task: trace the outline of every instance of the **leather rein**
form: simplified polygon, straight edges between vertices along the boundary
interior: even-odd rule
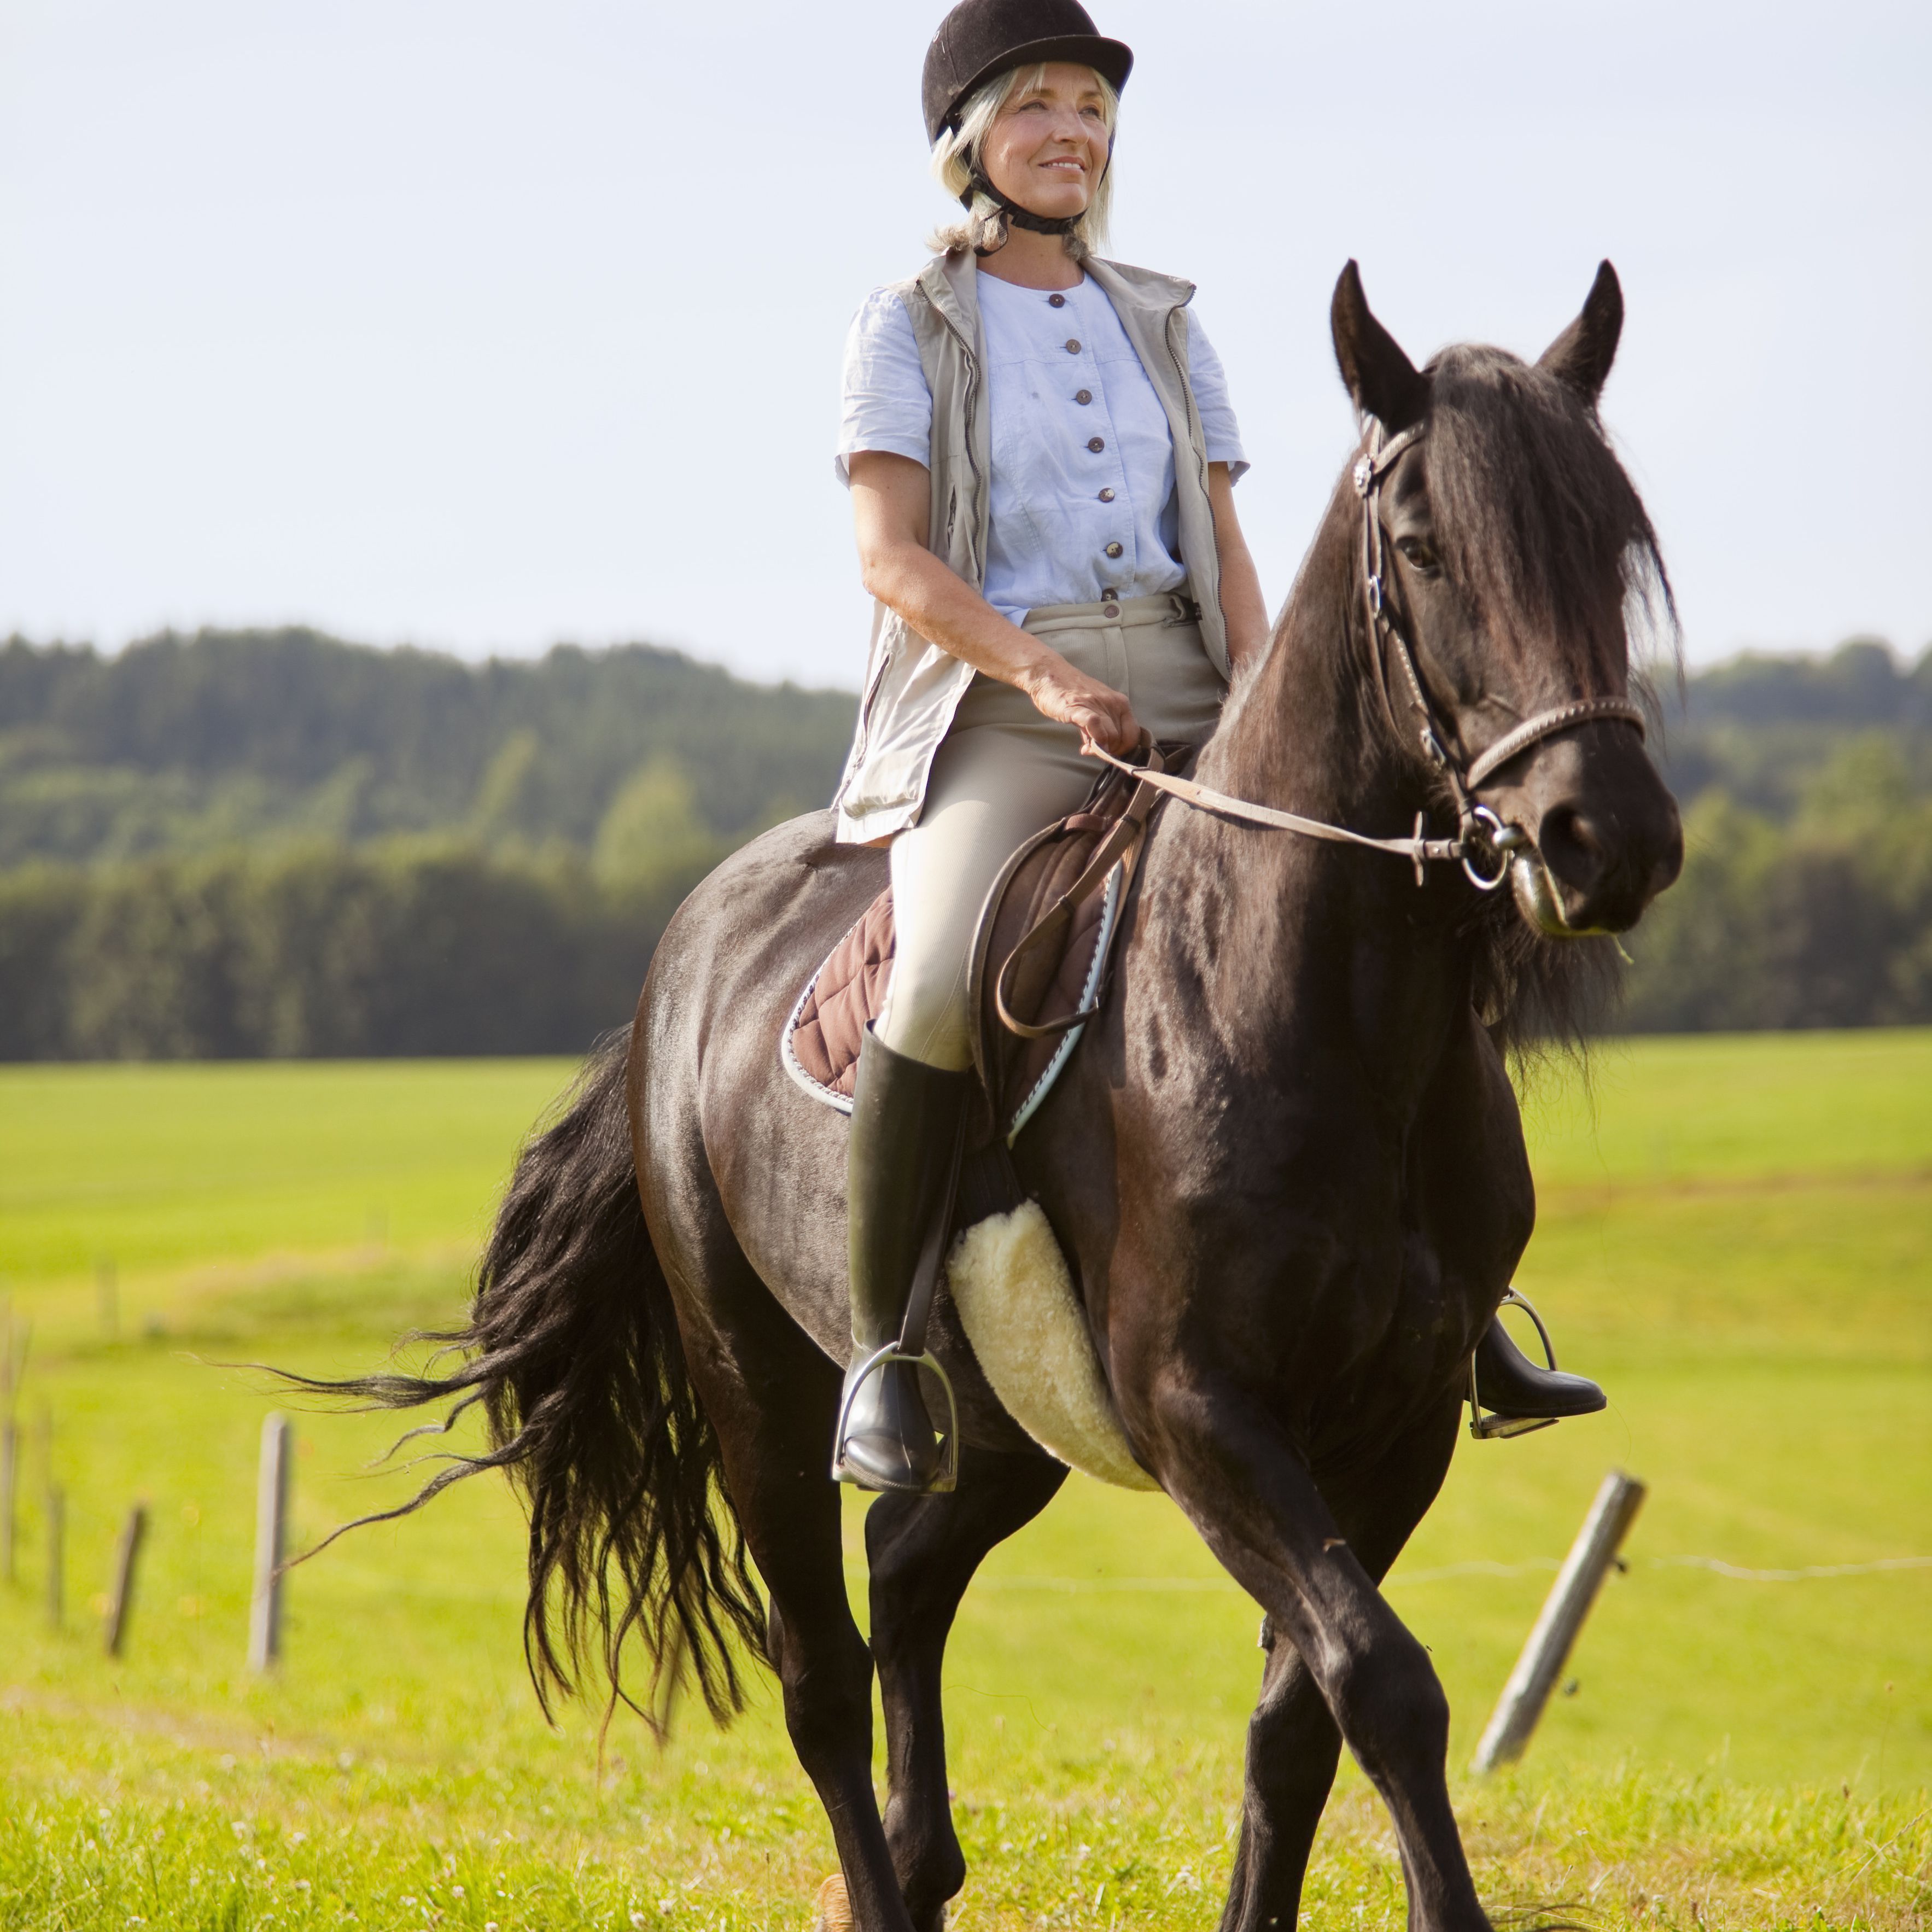
[[[1425,424],[1419,422],[1386,440],[1379,421],[1370,417],[1364,450],[1354,466],[1352,482],[1364,506],[1362,549],[1364,599],[1385,700],[1393,719],[1396,709],[1388,687],[1387,658],[1392,654],[1402,669],[1423,754],[1445,778],[1456,802],[1459,824],[1454,838],[1426,837],[1426,813],[1418,812],[1414,832],[1408,838],[1382,838],[1243,800],[1096,748],[1094,754],[1151,788],[1192,806],[1242,822],[1388,854],[1412,862],[1419,886],[1429,863],[1460,862],[1471,883],[1484,892],[1496,890],[1508,876],[1511,852],[1528,841],[1522,828],[1506,825],[1474,794],[1503,765],[1536,743],[1586,723],[1603,720],[1624,722],[1644,735],[1643,714],[1626,699],[1606,697],[1580,699],[1535,714],[1460,766],[1445,748],[1446,737],[1419,674],[1412,644],[1390,608],[1384,576],[1383,534],[1378,502],[1382,484],[1402,455],[1424,439]],[[1492,854],[1498,862],[1493,874],[1482,868],[1481,858]]]

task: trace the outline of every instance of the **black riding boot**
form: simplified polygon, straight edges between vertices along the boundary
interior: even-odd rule
[[[868,1028],[861,1046],[848,1155],[849,1288],[855,1352],[844,1390],[850,1402],[832,1464],[834,1478],[871,1490],[926,1492],[941,1470],[940,1449],[920,1388],[919,1370],[909,1363],[889,1362],[866,1377],[854,1394],[854,1380],[869,1356],[899,1338],[920,1253],[935,1219],[949,1211],[956,1148],[972,1082],[970,1072],[937,1069],[889,1049]]]
[[[1486,1433],[1521,1432],[1506,1427],[1512,1421],[1533,1424],[1600,1412],[1608,1402],[1602,1388],[1586,1378],[1538,1365],[1522,1353],[1503,1328],[1499,1315],[1492,1318],[1474,1350],[1474,1384],[1480,1409],[1504,1426]]]

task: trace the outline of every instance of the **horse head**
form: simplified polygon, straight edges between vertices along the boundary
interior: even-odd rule
[[[1490,346],[1453,346],[1418,370],[1370,309],[1352,260],[1334,290],[1330,325],[1340,373],[1369,428],[1354,484],[1362,498],[1367,643],[1400,734],[1436,766],[1471,824],[1491,825],[1522,918],[1550,938],[1628,930],[1681,869],[1683,842],[1677,808],[1645,748],[1640,713],[1631,701],[1630,629],[1648,618],[1675,623],[1669,584],[1647,512],[1604,435],[1596,406],[1618,344],[1624,305],[1615,272],[1604,262],[1581,313],[1533,364]]]

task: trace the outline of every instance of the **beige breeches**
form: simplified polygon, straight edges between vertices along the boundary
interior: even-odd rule
[[[892,1050],[939,1067],[962,1069],[970,1062],[966,992],[970,950],[986,897],[1001,867],[1022,842],[1078,807],[1104,766],[1080,754],[1078,731],[1043,717],[1017,688],[980,675],[974,677],[934,759],[920,820],[895,838],[890,850],[897,949],[880,1036]],[[1171,595],[1034,610],[1024,625],[1078,669],[1127,695],[1138,721],[1156,739],[1202,742],[1215,726],[1225,690],[1184,598]]]

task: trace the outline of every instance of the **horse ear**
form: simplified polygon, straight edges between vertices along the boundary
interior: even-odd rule
[[[1613,363],[1624,320],[1624,304],[1618,279],[1609,260],[1602,261],[1580,314],[1553,341],[1539,360],[1539,366],[1555,375],[1592,406],[1596,403]]]
[[[1428,385],[1400,346],[1370,310],[1356,261],[1349,260],[1336,283],[1331,304],[1331,333],[1339,370],[1359,412],[1376,417],[1390,434],[1397,434],[1420,418],[1427,406]]]

